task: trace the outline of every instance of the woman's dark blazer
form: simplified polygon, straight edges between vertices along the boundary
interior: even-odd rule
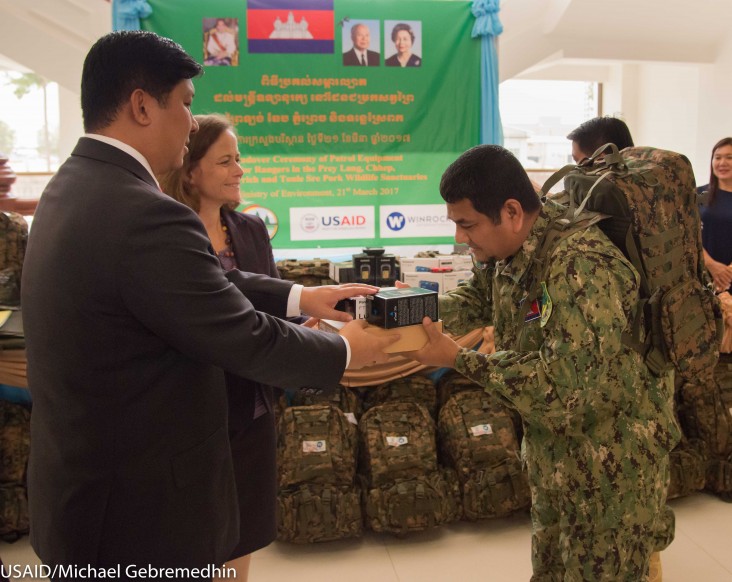
[[[280,278],[275,262],[268,232],[264,223],[259,217],[230,210],[222,210],[222,216],[229,232],[237,266],[239,270],[252,273],[264,274],[274,278]],[[226,378],[229,407],[229,431],[245,429],[252,422],[255,403],[255,390],[258,385],[267,408],[271,411],[273,400],[273,392],[272,388],[227,372]]]

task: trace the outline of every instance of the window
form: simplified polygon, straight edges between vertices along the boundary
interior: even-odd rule
[[[598,83],[574,81],[509,80],[501,83],[499,99],[504,135],[504,144],[521,162],[531,175],[531,170],[552,170],[572,162],[570,141],[565,136],[583,122],[599,115],[599,95],[600,87]]]
[[[59,107],[58,86],[35,74],[16,71],[0,70],[0,151],[9,157],[9,164],[15,172],[51,172],[57,170],[59,166],[58,139],[59,133]]]

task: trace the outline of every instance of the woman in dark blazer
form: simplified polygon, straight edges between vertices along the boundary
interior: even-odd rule
[[[391,38],[395,45],[397,53],[385,60],[385,66],[416,67],[421,66],[421,58],[411,52],[415,37],[414,33],[409,25],[404,23],[400,23],[394,26],[391,34]]]
[[[191,136],[183,167],[162,179],[161,186],[166,193],[196,211],[204,225],[224,271],[235,269],[279,278],[266,226],[259,217],[238,213],[234,209],[240,202],[240,182],[243,172],[239,164],[239,152],[233,126],[221,115],[200,115],[196,117],[200,129]],[[237,569],[237,579],[246,581],[252,552],[269,544],[276,536],[275,508],[276,504],[276,441],[272,388],[226,373],[229,414],[229,434],[239,503],[240,523],[240,540],[226,565]]]

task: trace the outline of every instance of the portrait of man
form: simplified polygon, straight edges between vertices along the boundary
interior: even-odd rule
[[[238,19],[232,18],[224,18],[210,19],[203,19],[204,41],[204,65],[211,66],[234,66],[238,65]]]
[[[374,50],[370,50],[370,47],[379,48],[380,44],[379,29],[379,25],[378,21],[361,21],[353,24],[349,30],[344,26],[343,36],[343,47],[348,46],[348,40],[349,36],[352,45],[351,49],[343,53],[343,66],[380,66],[380,53]]]

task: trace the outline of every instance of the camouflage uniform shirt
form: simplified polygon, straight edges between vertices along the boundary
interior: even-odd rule
[[[575,233],[559,242],[551,257],[545,278],[544,315],[524,323],[521,352],[516,350],[522,301],[526,294],[526,281],[531,269],[542,269],[532,261],[542,236],[551,220],[565,211],[552,201],[546,202],[521,249],[512,258],[475,268],[475,278],[440,298],[440,314],[449,333],[462,334],[479,326],[494,325],[497,352],[489,356],[465,349],[460,350],[455,363],[456,370],[509,402],[522,416],[525,427],[523,452],[532,485],[572,493],[593,491],[610,497],[621,481],[630,480],[673,448],[681,436],[672,409],[673,381],[671,374],[660,378],[651,375],[638,354],[621,343],[622,332],[630,326],[638,297],[640,276],[618,248],[612,244],[596,225]]]

